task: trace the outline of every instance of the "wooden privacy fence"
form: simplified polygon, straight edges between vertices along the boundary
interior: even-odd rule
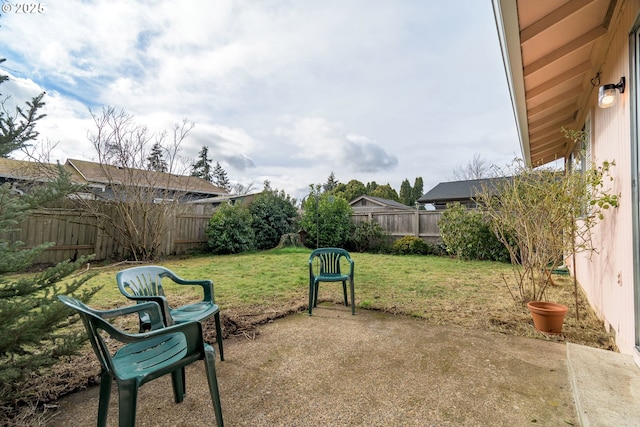
[[[357,225],[363,222],[376,222],[395,240],[401,237],[409,235],[421,238],[429,243],[436,244],[441,240],[438,222],[442,215],[442,212],[420,210],[410,211],[396,211],[391,210],[387,211],[355,212],[352,217],[355,224]]]
[[[36,257],[34,263],[54,264],[69,259],[75,259],[80,256],[95,254],[95,260],[103,260],[113,258],[122,258],[128,248],[119,245],[113,237],[115,229],[109,224],[103,224],[103,228],[99,228],[96,216],[75,208],[48,208],[29,212],[14,231],[0,235],[0,239],[13,242],[22,241],[25,248],[32,248],[47,242],[55,243]],[[204,248],[207,242],[206,229],[213,212],[213,207],[202,205],[180,205],[176,215],[170,215],[168,231],[164,236],[158,255],[182,254],[187,252]],[[109,205],[104,203],[104,213],[108,213]]]
[[[0,235],[0,239],[14,242],[19,241],[25,242],[23,248],[32,248],[47,242],[55,243],[36,257],[34,263],[54,264],[69,259],[75,259],[81,256],[95,254],[95,260],[122,259],[127,250],[112,237],[115,232],[112,225],[106,223],[100,229],[96,216],[75,208],[48,208],[31,212],[24,218],[14,231]],[[179,205],[175,215],[170,215],[169,231],[164,235],[159,251],[159,256],[182,254],[205,248],[207,242],[206,229],[214,209],[207,205]],[[365,213],[354,212],[352,219],[356,225],[365,221],[376,221],[394,239],[409,235],[418,237],[430,243],[440,242],[440,232],[437,224],[442,214],[438,212],[428,211],[374,211]],[[109,205],[104,203],[103,212],[108,214]]]

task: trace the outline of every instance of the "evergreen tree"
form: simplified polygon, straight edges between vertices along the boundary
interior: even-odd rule
[[[408,206],[413,206],[415,201],[413,197],[413,193],[412,188],[408,180],[409,179],[404,179],[401,184],[399,198],[400,198],[400,202]]]
[[[192,166],[191,176],[198,177],[206,180],[210,182],[213,182],[214,177],[212,173],[211,165],[212,161],[208,156],[208,147],[203,146],[199,154],[198,159]]]
[[[15,113],[11,114],[4,108],[0,108],[0,157],[7,158],[11,152],[27,147],[29,142],[35,140],[39,134],[35,129],[36,122],[46,116],[39,111],[45,104],[42,100],[45,94],[44,92],[24,103],[28,106],[27,111],[16,105]],[[0,75],[0,85],[8,80],[8,76],[4,75]],[[6,60],[0,57],[0,64]]]
[[[337,196],[339,195],[349,202],[363,195],[367,194],[367,189],[363,183],[357,180],[351,180],[346,184],[341,183],[334,189],[333,194]]]
[[[384,185],[378,185],[372,193],[369,193],[369,195],[383,198],[396,201],[400,201],[399,197],[395,189],[393,189],[388,183]]]
[[[424,192],[423,181],[422,177],[417,177],[415,179],[412,191],[413,191],[413,201],[414,203],[424,195]]]
[[[224,190],[229,191],[231,190],[231,185],[226,172],[217,161],[212,174],[213,176],[213,184]]]
[[[338,186],[339,182],[336,178],[334,172],[332,171],[329,176],[326,183],[324,185],[323,183],[323,188],[324,192],[330,193],[331,192]]]
[[[80,319],[76,316],[70,317],[70,310],[57,301],[56,296],[62,294],[73,295],[86,302],[97,289],[88,289],[83,285],[92,275],[86,275],[70,281],[66,278],[87,262],[86,258],[71,262],[63,262],[40,273],[15,278],[8,273],[22,272],[29,266],[36,255],[52,244],[46,244],[30,249],[22,249],[22,243],[0,239],[0,406],[14,409],[19,402],[35,401],[39,397],[29,395],[34,391],[22,385],[25,379],[56,363],[60,357],[75,353],[79,348],[86,334],[66,328]],[[24,195],[15,195],[8,182],[0,186],[0,236],[7,236],[11,230],[16,228],[26,213],[47,203],[62,198],[71,191],[75,191],[69,174],[58,164],[58,177],[47,184],[38,185],[34,183]],[[28,103],[29,109],[26,113],[17,108],[15,116],[0,114],[0,152],[4,158],[14,151],[25,147],[39,135],[34,129],[35,123],[44,116],[38,113],[43,104],[42,94]],[[7,421],[1,418],[12,415],[2,410],[0,424]],[[7,81],[6,76],[0,76],[0,83]]]
[[[373,193],[378,186],[378,184],[374,181],[370,182],[369,181],[366,185],[366,194],[369,195],[373,195]]]
[[[168,171],[168,166],[163,156],[163,149],[159,142],[156,142],[153,146],[150,154],[147,158],[147,169],[158,172],[163,172],[163,173]]]

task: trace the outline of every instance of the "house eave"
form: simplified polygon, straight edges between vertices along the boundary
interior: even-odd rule
[[[531,154],[529,139],[529,130],[527,117],[526,94],[524,83],[523,65],[521,49],[520,31],[518,18],[517,3],[512,0],[492,0],[496,27],[502,55],[504,67],[521,149],[523,157],[527,165],[531,165]]]

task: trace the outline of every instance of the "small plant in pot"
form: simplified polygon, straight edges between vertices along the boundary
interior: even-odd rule
[[[515,285],[503,277],[511,295],[516,302],[527,305],[532,313],[536,329],[549,333],[561,333],[563,320],[567,310],[566,306],[545,301],[545,292],[552,282],[551,271],[562,265],[565,258],[582,251],[594,251],[591,238],[591,230],[604,216],[604,210],[618,206],[619,196],[609,192],[610,175],[609,171],[614,162],[604,162],[598,167],[591,165],[587,168],[577,169],[573,163],[567,163],[564,171],[548,167],[531,168],[520,159],[516,159],[506,172],[505,177],[495,188],[485,188],[478,197],[482,211],[488,218],[496,235],[509,251]],[[584,140],[585,133],[563,130],[566,137],[577,144]],[[541,324],[537,314],[550,315],[556,321],[551,325]],[[574,282],[575,289],[577,314],[577,282]]]

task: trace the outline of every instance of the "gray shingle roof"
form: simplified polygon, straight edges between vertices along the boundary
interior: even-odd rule
[[[144,170],[119,167],[81,160],[72,159],[68,159],[66,164],[72,167],[90,183],[97,183],[106,185],[127,183],[137,185],[141,187],[161,187],[168,190],[179,191],[185,191],[196,193],[215,195],[228,195],[228,192],[220,188],[201,178]]]
[[[399,202],[392,200],[379,197],[371,196],[367,195],[363,195],[358,197],[350,202],[352,206],[360,200],[365,199],[373,202],[381,207],[392,207],[398,209],[413,209],[413,208]]]
[[[462,200],[468,200],[472,199],[485,188],[494,193],[498,183],[506,179],[511,179],[508,177],[498,177],[496,178],[490,178],[470,180],[460,181],[442,182],[438,184],[417,200],[420,203],[425,203],[450,202]]]

